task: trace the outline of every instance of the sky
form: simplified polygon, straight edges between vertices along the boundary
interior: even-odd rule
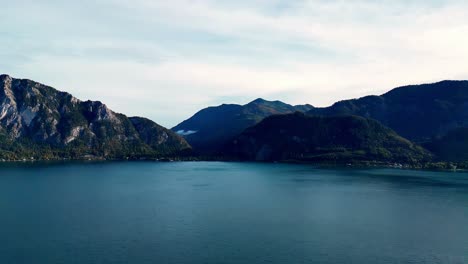
[[[468,79],[468,1],[452,0],[214,0],[90,0],[73,1],[52,0],[0,0],[0,72],[14,77],[31,79],[71,93],[78,98],[102,101],[115,111],[132,116],[145,116],[169,128],[188,118],[204,107],[226,103],[246,103],[259,97],[271,100],[280,100],[293,104],[309,103],[315,106],[327,106],[336,101],[372,94],[381,94],[397,86],[433,82],[448,79]]]

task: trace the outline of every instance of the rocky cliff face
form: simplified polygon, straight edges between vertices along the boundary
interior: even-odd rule
[[[22,146],[26,149],[31,149],[30,145],[40,144],[39,152],[43,151],[44,147],[66,151],[62,155],[67,155],[74,151],[79,151],[74,155],[83,155],[88,154],[109,157],[173,154],[191,148],[185,140],[171,131],[159,126],[150,120],[146,120],[147,128],[136,128],[133,122],[125,115],[113,112],[104,104],[98,101],[81,101],[66,92],[61,92],[51,87],[28,80],[14,79],[7,75],[0,75],[0,132],[5,140],[24,142]],[[158,139],[156,144],[149,142],[147,134]],[[20,155],[17,150],[12,150],[16,155]],[[138,132],[144,130],[143,136]]]

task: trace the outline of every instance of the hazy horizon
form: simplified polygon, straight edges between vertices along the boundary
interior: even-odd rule
[[[310,104],[314,106],[327,106],[336,101],[374,94],[378,95],[398,86],[435,82],[448,79],[468,79],[466,70],[468,35],[468,3],[456,0],[408,1],[325,1],[317,0],[303,1],[265,0],[243,1],[186,0],[162,1],[136,0],[115,0],[68,2],[49,0],[38,2],[20,1],[2,1],[0,13],[0,57],[2,62],[0,72],[16,78],[31,79],[70,93],[82,100],[100,100],[114,110],[130,116],[145,116],[169,128],[186,119],[204,107],[229,103],[244,104],[260,97],[269,100],[279,100],[292,104]]]

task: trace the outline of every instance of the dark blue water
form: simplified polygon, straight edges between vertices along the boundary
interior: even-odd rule
[[[383,263],[468,263],[468,173],[431,172],[384,169],[322,169],[300,165],[231,163],[177,163],[124,162],[120,163],[28,164],[0,164],[0,264],[19,263],[136,263],[341,263],[374,264]]]

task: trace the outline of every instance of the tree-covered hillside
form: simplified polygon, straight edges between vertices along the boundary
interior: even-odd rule
[[[336,116],[332,117],[312,116],[297,112],[293,114],[269,116],[258,124],[244,131],[224,148],[224,154],[248,160],[271,161],[291,160],[344,162],[359,161],[375,161],[394,162],[415,163],[431,159],[431,154],[419,146],[401,137],[392,130],[384,126],[377,121],[356,116]]]

